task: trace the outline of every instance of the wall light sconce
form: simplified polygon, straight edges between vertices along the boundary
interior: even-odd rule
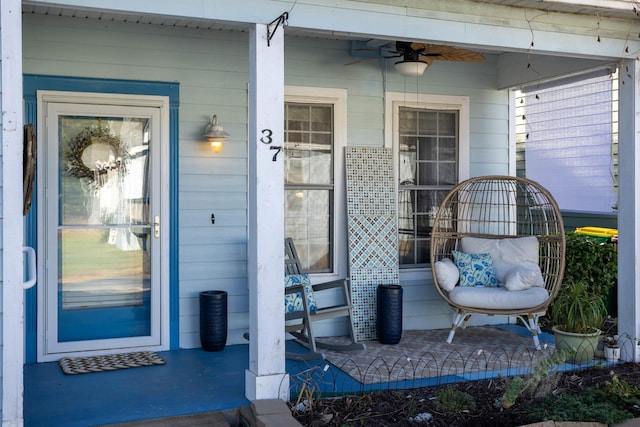
[[[426,62],[418,60],[404,60],[395,63],[395,67],[397,71],[404,75],[409,76],[421,76],[430,64]]]
[[[230,135],[224,131],[222,126],[218,124],[217,115],[214,114],[211,119],[211,120],[207,125],[204,132],[204,137],[206,137],[210,144],[213,151],[217,153],[221,151],[223,147],[224,140]]]

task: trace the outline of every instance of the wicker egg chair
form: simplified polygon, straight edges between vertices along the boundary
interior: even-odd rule
[[[435,287],[444,300],[454,309],[453,324],[447,340],[451,344],[457,327],[465,326],[472,314],[512,316],[520,319],[532,334],[535,347],[539,350],[539,318],[545,314],[548,306],[559,291],[563,277],[565,262],[565,236],[562,218],[557,204],[549,192],[537,183],[523,178],[507,176],[482,176],[469,179],[459,184],[448,193],[438,211],[432,228],[430,254],[432,268],[437,261],[447,258],[453,259],[453,250],[461,251],[463,239],[471,236],[485,242],[494,243],[493,239],[500,239],[498,245],[506,239],[533,236],[537,237],[539,253],[538,263],[546,291],[548,295],[526,307],[529,299],[522,299],[518,307],[496,307],[492,304],[475,303],[461,304],[454,301],[450,292],[442,288],[435,271],[436,267],[432,269]],[[489,290],[506,292],[507,297],[525,295],[516,293],[528,291],[509,291],[501,287]],[[526,240],[535,244],[535,239],[519,239]],[[542,283],[536,290],[541,291]],[[456,290],[463,290],[456,285]],[[535,258],[536,245],[533,250]]]

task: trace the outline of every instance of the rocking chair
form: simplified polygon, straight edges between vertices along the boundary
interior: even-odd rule
[[[536,182],[523,178],[508,176],[486,176],[469,179],[459,184],[446,195],[435,217],[431,237],[431,265],[436,290],[455,311],[453,322],[447,341],[451,343],[457,328],[465,326],[472,314],[513,316],[520,319],[532,334],[536,349],[541,349],[539,341],[539,320],[560,289],[565,265],[565,237],[562,217],[556,202],[548,191]],[[481,277],[490,277],[492,282],[482,283]],[[465,270],[465,265],[474,267]]]
[[[364,344],[357,342],[353,323],[348,278],[319,284],[311,285],[308,275],[303,273],[294,243],[291,238],[285,238],[285,317],[286,325],[285,330],[296,338],[298,342],[309,349],[309,353],[304,354],[292,353],[287,353],[285,357],[293,359],[324,359],[324,355],[317,348],[339,351],[347,351],[365,349]],[[346,317],[348,322],[350,338],[350,342],[345,344],[336,344],[318,340],[313,327],[313,322],[338,317]],[[340,293],[341,303],[326,307],[318,307],[315,298],[315,294],[321,291],[335,289]]]

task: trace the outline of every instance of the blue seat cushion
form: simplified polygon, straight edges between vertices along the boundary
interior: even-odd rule
[[[292,286],[303,285],[307,296],[307,304],[311,313],[315,313],[317,309],[317,306],[310,279],[307,274],[287,274],[285,277],[285,288]],[[302,292],[295,292],[285,293],[285,313],[304,311],[303,299]]]

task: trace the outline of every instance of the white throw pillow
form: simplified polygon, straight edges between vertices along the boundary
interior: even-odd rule
[[[496,239],[468,237],[461,238],[461,249],[463,252],[476,254],[489,253],[493,261],[493,267],[495,275],[498,281],[502,283],[506,283],[505,277],[508,271],[514,267],[523,263],[533,263],[538,265],[539,261],[539,244],[536,236],[529,236],[525,237]]]
[[[440,287],[448,292],[452,290],[456,285],[459,279],[459,271],[458,267],[454,264],[452,260],[448,258],[443,259],[435,262],[434,267],[435,273]]]
[[[544,287],[544,281],[539,266],[533,263],[528,262],[516,266],[510,269],[506,274],[504,284],[505,288],[510,291],[519,291],[528,289],[531,287]]]

